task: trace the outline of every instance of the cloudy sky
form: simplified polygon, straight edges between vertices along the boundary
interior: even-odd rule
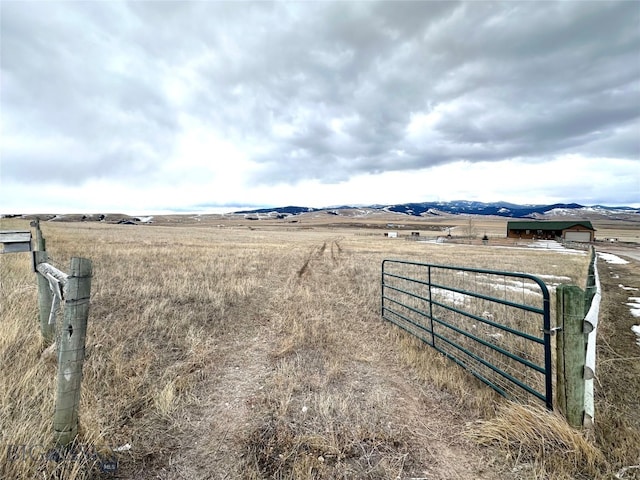
[[[510,2],[226,2],[114,1],[42,2],[1,0],[0,169],[0,212],[103,212],[220,211],[242,206],[368,204],[460,199],[525,203],[570,202],[640,206],[640,4],[634,1]]]

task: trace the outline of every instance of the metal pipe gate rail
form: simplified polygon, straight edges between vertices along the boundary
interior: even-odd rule
[[[461,366],[505,397],[526,403],[533,397],[544,402],[548,409],[552,410],[552,372],[550,310],[550,294],[543,281],[529,274],[430,264],[398,260],[383,260],[382,265],[382,285],[381,308],[382,317],[417,337]]]

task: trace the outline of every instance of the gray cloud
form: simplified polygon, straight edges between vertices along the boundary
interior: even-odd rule
[[[186,115],[249,152],[250,159],[264,165],[254,183],[290,182],[311,178],[326,182],[343,181],[358,173],[415,169],[456,161],[495,161],[519,157],[536,161],[564,153],[640,160],[640,32],[640,12],[634,2],[466,2],[320,2],[316,3],[218,2],[2,2],[2,137],[13,139],[2,146],[2,176],[22,182],[54,181],[80,183],[90,178],[121,177],[132,171],[153,176],[174,151],[182,130],[179,117]],[[182,89],[180,99],[171,97],[171,81]],[[429,122],[411,124],[421,117]]]

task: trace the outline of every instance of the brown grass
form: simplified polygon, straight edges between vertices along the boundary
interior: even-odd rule
[[[494,418],[478,422],[469,430],[468,435],[480,444],[496,446],[507,452],[510,459],[518,466],[530,469],[540,478],[593,478],[601,475],[605,464],[604,457],[601,451],[583,435],[569,426],[563,418],[540,407],[512,403],[502,405]]]
[[[510,420],[514,414],[500,407],[504,401],[463,371],[379,318],[380,265],[383,258],[399,258],[443,264],[453,264],[565,276],[583,285],[587,257],[526,250],[505,250],[474,246],[451,246],[398,241],[352,229],[283,230],[174,226],[125,226],[77,223],[43,223],[50,257],[64,269],[71,256],[85,256],[93,260],[94,272],[89,329],[82,392],[79,442],[109,454],[109,448],[129,444],[132,449],[116,453],[121,478],[421,478],[535,478],[540,472],[588,474],[601,464],[582,455],[565,464],[531,454],[525,458],[536,467],[524,473],[513,473],[497,451],[482,449],[459,437],[469,419]],[[55,366],[39,359],[44,347],[37,331],[36,281],[27,255],[3,255],[2,261],[1,312],[5,325],[0,336],[0,359],[10,368],[0,369],[0,444],[6,449],[17,444],[50,446]],[[53,462],[37,457],[32,461],[0,463],[1,478],[93,478],[99,475],[95,462]],[[488,440],[486,423],[476,438],[512,452],[518,441]],[[554,416],[537,415],[549,433],[560,427]],[[580,437],[562,437],[568,448],[582,445]]]

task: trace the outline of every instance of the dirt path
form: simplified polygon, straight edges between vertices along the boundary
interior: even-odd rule
[[[267,326],[262,325],[255,329],[245,331],[245,335],[233,338],[222,339],[222,343],[228,342],[221,353],[221,362],[209,364],[205,382],[200,385],[190,406],[185,413],[180,453],[172,461],[171,469],[167,471],[165,476],[158,472],[153,478],[182,479],[194,480],[243,478],[240,459],[241,453],[238,448],[238,441],[256,427],[260,417],[254,414],[255,401],[269,380],[272,368],[269,356],[272,335]]]
[[[228,354],[221,365],[213,366],[209,381],[204,383],[197,394],[197,400],[184,419],[183,449],[172,461],[171,468],[163,472],[155,472],[154,478],[202,480],[209,479],[238,479],[247,478],[243,444],[248,435],[264,422],[264,412],[260,411],[260,397],[271,381],[277,365],[272,356],[273,334],[267,327],[261,327],[256,333],[236,340],[226,348]],[[388,419],[393,425],[393,431],[408,431],[412,441],[410,447],[413,464],[407,473],[397,478],[471,480],[516,478],[499,465],[491,465],[492,460],[462,436],[465,420],[452,406],[455,402],[444,393],[424,385],[412,378],[409,371],[396,363],[393,352],[380,352],[364,364],[358,361],[346,366],[352,374],[344,380],[363,392],[383,392],[393,403]],[[388,354],[391,360],[383,359]]]
[[[404,364],[397,342],[390,341],[391,326],[381,321],[368,305],[354,306],[347,285],[357,262],[349,265],[339,241],[329,241],[314,247],[293,266],[291,279],[255,310],[264,316],[221,338],[217,360],[213,359],[189,406],[183,411],[181,446],[162,471],[149,472],[148,478],[185,479],[196,480],[270,478],[330,479],[335,478],[363,479],[488,480],[519,478],[502,464],[461,434],[470,418],[456,408],[456,399],[417,379],[411,369]],[[323,305],[328,299],[341,305],[338,316],[331,319]]]

